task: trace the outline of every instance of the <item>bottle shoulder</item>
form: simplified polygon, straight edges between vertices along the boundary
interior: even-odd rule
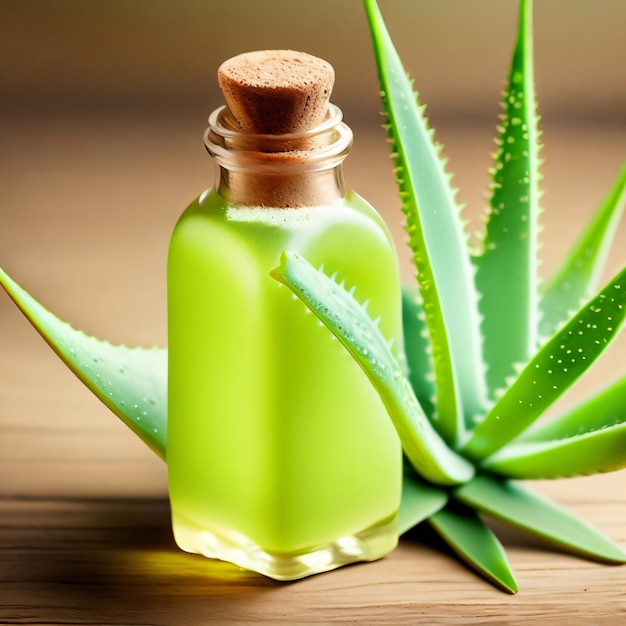
[[[375,226],[388,234],[387,226],[374,207],[355,191],[349,189],[345,196],[328,205],[290,208],[254,207],[233,207],[212,188],[204,192],[190,203],[179,219],[177,227],[188,221],[214,223],[224,223],[236,228],[276,229],[290,231],[307,230],[324,225],[332,226],[341,223],[350,223],[356,226]]]
[[[353,209],[369,219],[383,232],[387,240],[392,248],[394,245],[390,229],[380,214],[372,204],[353,189],[349,189],[346,193],[345,200]]]
[[[283,251],[293,251],[302,255],[315,265],[324,264],[339,270],[347,265],[358,264],[390,273],[390,278],[397,273],[395,248],[388,230],[382,219],[371,205],[355,192],[349,191],[345,197],[328,206],[278,209],[256,207],[232,208],[213,190],[208,190],[192,202],[182,215],[173,233],[170,245],[170,256],[199,255],[223,264],[223,259],[253,255],[265,264],[277,264]]]

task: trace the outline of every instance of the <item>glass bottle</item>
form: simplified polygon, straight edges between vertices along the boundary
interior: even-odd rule
[[[355,298],[369,301],[368,313],[381,318],[380,328],[399,354],[402,349],[400,284],[393,242],[379,214],[354,191],[345,191],[341,165],[352,144],[352,134],[337,107],[329,104],[324,121],[303,132],[272,135],[243,132],[227,106],[211,114],[204,143],[219,168],[216,187],[201,194],[185,211],[173,232],[168,261],[169,393],[168,466],[174,537],[183,550],[225,560],[280,580],[295,579],[357,561],[378,559],[396,546],[401,483],[401,446],[392,424],[371,384],[344,348],[290,292],[270,277],[284,250],[293,250],[356,290]]]

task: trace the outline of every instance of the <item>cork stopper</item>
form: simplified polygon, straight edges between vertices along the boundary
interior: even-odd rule
[[[287,50],[265,50],[241,54],[226,61],[218,68],[218,82],[230,111],[243,133],[277,135],[303,133],[324,121],[328,110],[328,104],[334,81],[334,69],[326,61],[305,53]]]
[[[323,122],[333,119],[339,110],[328,103],[334,82],[334,70],[330,64],[309,54],[287,50],[266,50],[241,54],[226,61],[218,68],[218,81],[227,104],[223,122],[234,131],[223,141],[232,162],[220,167],[219,191],[228,201],[231,207],[291,208],[330,205],[343,195],[343,181],[340,170],[335,167],[338,161],[329,157],[328,147],[336,144],[337,155],[349,149],[351,137],[336,131],[337,125],[324,126]],[[317,158],[328,159],[329,167],[320,167]],[[342,119],[339,111],[338,125]],[[307,167],[312,162],[316,167]]]

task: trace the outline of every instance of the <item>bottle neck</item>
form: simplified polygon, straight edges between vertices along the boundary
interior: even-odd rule
[[[245,133],[239,130],[227,107],[222,107],[213,112],[209,118],[209,126],[205,134],[205,145],[218,167],[218,178],[216,186],[219,194],[233,207],[252,207],[285,208],[329,205],[345,195],[342,164],[352,145],[352,132],[342,120],[342,114],[339,108],[331,104],[325,122],[301,134],[264,135]]]

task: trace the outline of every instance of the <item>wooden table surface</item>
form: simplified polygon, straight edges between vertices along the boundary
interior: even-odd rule
[[[626,567],[607,566],[557,552],[520,533],[494,524],[518,577],[520,593],[512,597],[493,588],[449,555],[431,546],[427,537],[410,534],[391,555],[376,563],[356,565],[293,583],[278,583],[226,564],[180,553],[174,544],[170,529],[165,466],[73,378],[21,316],[8,297],[0,297],[0,624],[64,624],[345,623],[510,624],[533,618],[538,624],[626,624]],[[97,119],[29,115],[3,122],[0,161],[0,265],[55,313],[88,332],[120,343],[165,345],[164,265],[169,234],[184,205],[212,182],[211,168],[200,143],[202,126],[173,118]],[[543,272],[552,269],[622,164],[626,145],[626,127],[613,124],[553,124],[546,124]],[[559,501],[626,547],[626,492],[623,472],[601,476],[537,483],[535,488]],[[398,242],[402,241],[383,133],[368,129],[360,132],[348,169],[349,182],[370,198],[392,224]],[[439,135],[447,145],[463,201],[479,207],[492,145],[489,126],[450,123]],[[566,403],[623,373],[625,345],[622,337]],[[609,265],[614,272],[624,260],[626,230],[622,226]],[[411,275],[403,255],[405,278]]]

